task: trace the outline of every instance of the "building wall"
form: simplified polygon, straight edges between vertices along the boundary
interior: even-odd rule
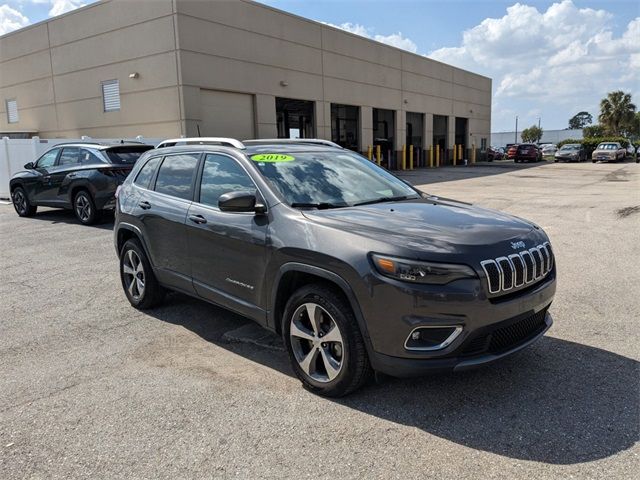
[[[469,118],[467,144],[480,144],[480,137],[490,137],[491,80],[453,67],[247,0],[221,1],[179,0],[106,0],[0,38],[0,131],[34,130],[43,138],[86,135],[96,137],[197,135],[199,127],[215,125],[221,135],[249,131],[260,137],[276,137],[276,97],[315,101],[316,136],[331,139],[331,102],[361,107],[359,136],[362,150],[373,143],[372,108],[395,110],[395,148],[400,149],[405,137],[406,111],[424,113],[425,148],[431,144],[433,114],[447,116],[449,125],[449,145],[453,145],[455,116]],[[103,113],[101,81],[117,78],[120,83],[121,111]],[[214,97],[224,99],[235,113],[216,122],[217,113],[206,107]],[[17,98],[21,123],[7,125],[5,98]],[[252,126],[239,128],[231,122],[252,118]],[[241,115],[240,105],[253,105],[248,115]],[[139,72],[139,79],[128,78],[132,72]]]
[[[0,39],[0,132],[35,131],[42,137],[75,137],[86,135],[95,137],[172,136],[180,133],[180,104],[175,31],[172,0],[138,0],[133,4],[126,0],[107,0],[7,35]],[[121,111],[103,112],[101,81],[119,79]],[[8,124],[5,99],[17,99],[20,123]],[[129,79],[129,73],[139,72],[139,79]]]
[[[570,139],[583,139],[583,133],[582,129],[552,130],[543,130],[543,136],[539,143],[551,143],[556,144],[563,140]],[[515,142],[516,136],[515,130],[510,132],[497,132],[491,133],[491,145],[498,147],[512,143],[522,143],[521,132],[518,131],[517,142]]]

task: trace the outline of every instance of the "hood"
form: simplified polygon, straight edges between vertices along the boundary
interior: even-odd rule
[[[465,246],[487,246],[526,238],[535,227],[531,223],[510,215],[460,202],[434,197],[429,198],[326,210],[307,210],[302,213],[313,221],[374,239],[396,244],[402,246],[444,252],[456,251]]]

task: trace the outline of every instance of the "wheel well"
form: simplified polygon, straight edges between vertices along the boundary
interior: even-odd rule
[[[347,304],[352,305],[343,289],[336,283],[323,277],[305,272],[297,271],[288,271],[282,275],[279,283],[274,306],[274,314],[275,328],[277,333],[281,334],[281,319],[287,302],[293,293],[301,287],[311,284],[321,284],[334,290],[336,294],[341,295]]]
[[[119,255],[125,242],[133,238],[134,238],[140,241],[140,239],[136,233],[130,230],[125,228],[118,229],[117,240],[117,245],[118,253]]]
[[[79,185],[80,186],[75,186],[71,189],[70,194],[70,202],[73,207],[73,202],[75,198],[75,197],[79,191],[84,190],[88,192],[90,196],[91,195],[89,191],[85,186]]]

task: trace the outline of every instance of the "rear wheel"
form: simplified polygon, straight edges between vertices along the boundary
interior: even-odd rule
[[[343,396],[359,388],[366,383],[372,372],[362,336],[351,308],[341,295],[331,288],[320,284],[304,286],[296,291],[287,303],[283,317],[283,336],[295,374],[308,390],[321,395],[333,397]]]
[[[120,273],[122,286],[127,297],[132,306],[139,309],[147,309],[152,308],[160,304],[164,297],[165,291],[159,284],[155,276],[148,259],[144,251],[139,242],[135,239],[130,239],[124,245],[120,253]]]
[[[97,211],[95,204],[89,192],[85,190],[80,190],[74,197],[73,205],[74,213],[80,222],[85,225],[91,225],[97,222],[100,217],[100,212]]]
[[[26,193],[22,187],[16,187],[12,193],[12,200],[14,208],[19,216],[23,217],[27,217],[32,216],[36,213],[37,207],[30,204]]]

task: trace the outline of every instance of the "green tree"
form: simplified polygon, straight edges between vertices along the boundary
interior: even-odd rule
[[[605,128],[598,124],[594,124],[596,125],[587,126],[583,128],[583,137],[587,138],[600,137],[604,137],[606,134]]]
[[[604,126],[608,134],[619,136],[623,135],[629,126],[632,124],[636,110],[636,106],[631,101],[631,95],[622,91],[615,91],[608,93],[607,97],[601,100],[600,105],[600,109],[599,120],[600,124]]]
[[[569,124],[568,129],[581,129],[588,125],[590,125],[593,121],[592,115],[585,111],[581,111],[575,115],[569,120]]]
[[[528,143],[534,143],[539,142],[542,137],[543,133],[543,129],[533,124],[532,126],[523,130],[521,136],[523,142]]]

